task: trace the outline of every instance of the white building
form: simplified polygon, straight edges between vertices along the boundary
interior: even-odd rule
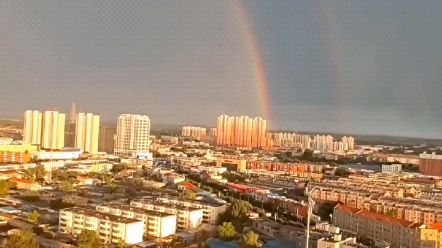
[[[208,166],[206,166],[200,165],[199,167],[198,165],[198,170],[204,172],[204,171],[207,172],[212,173],[221,174],[227,171],[227,168],[225,167]]]
[[[117,132],[115,136],[114,150],[114,154],[121,157],[130,157],[135,158],[139,156],[145,156],[149,153],[149,149],[150,121],[149,117],[145,115],[136,115],[124,114],[119,116],[117,126]]]
[[[65,114],[57,111],[45,111],[42,118],[42,125],[43,129],[42,130],[41,147],[47,149],[60,149],[64,147],[65,125]]]
[[[138,208],[134,208],[128,205],[114,204],[108,204],[106,205],[97,206],[96,210],[101,213],[105,213],[117,216],[140,220],[143,224],[142,231],[144,233],[149,237],[162,238],[175,234],[176,230],[177,219],[176,215],[163,212],[154,211],[143,209]]]
[[[220,213],[224,213],[226,210],[226,205],[222,204],[216,204],[210,203],[194,200],[181,199],[175,198],[163,198],[161,197],[156,199],[158,202],[171,204],[188,207],[194,208],[203,209],[203,223],[214,224],[218,223],[217,222],[217,218]]]
[[[72,148],[63,148],[59,150],[48,150],[32,151],[31,154],[33,156],[37,159],[42,160],[51,160],[49,159],[58,160],[67,160],[78,159],[82,153],[82,149]]]
[[[177,230],[182,231],[186,231],[191,230],[197,228],[202,224],[203,220],[204,212],[203,214],[203,209],[187,207],[176,205],[171,204],[159,203],[154,201],[144,200],[133,200],[130,204],[131,208],[132,207],[172,214],[176,215],[177,219],[177,223],[176,226]]]
[[[42,119],[42,115],[39,111],[27,110],[24,115],[23,140],[28,143],[31,144],[41,144]]]
[[[60,210],[59,219],[60,222],[59,227],[59,231],[66,234],[70,234],[76,236],[80,234],[84,229],[96,231],[99,236],[103,244],[118,243],[122,240],[127,244],[135,244],[143,241],[143,222],[139,220],[120,217],[108,214],[104,214],[86,209],[74,207],[75,208],[68,208]]]
[[[383,164],[382,167],[382,172],[388,172],[397,173],[401,172],[402,168],[402,164],[397,164],[387,165]]]
[[[98,154],[99,128],[99,123],[100,117],[91,113],[79,113],[76,118],[75,146],[76,147],[81,149],[85,152],[92,154]]]

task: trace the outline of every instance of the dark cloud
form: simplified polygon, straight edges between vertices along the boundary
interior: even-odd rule
[[[197,123],[214,125],[218,114],[237,114],[260,115],[262,100],[258,96],[258,89],[244,32],[231,5],[221,1],[186,0],[182,1],[168,1],[164,0],[111,2],[82,0],[78,1],[63,1],[49,0],[28,2],[7,0],[0,3],[0,94],[1,114],[20,117],[25,109],[43,109],[56,107],[67,112],[71,103],[75,101],[79,108],[100,113],[104,120],[114,120],[120,112],[149,114],[154,123]],[[440,32],[442,2],[438,1],[333,1],[276,1],[254,0],[243,2],[261,54],[269,89],[271,113],[270,127],[283,129],[359,133],[397,134],[419,136],[441,136],[442,104],[440,97],[442,73],[442,36]]]

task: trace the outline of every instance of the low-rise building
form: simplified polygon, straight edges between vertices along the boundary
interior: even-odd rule
[[[209,203],[200,201],[183,199],[173,198],[169,198],[161,197],[156,199],[158,200],[156,201],[163,203],[167,203],[182,206],[194,208],[203,209],[203,223],[213,224],[217,224],[217,219],[219,214],[225,212],[227,208],[225,204],[221,204]]]
[[[10,178],[9,181],[14,182],[17,184],[17,188],[20,189],[32,190],[36,190],[41,188],[41,186],[39,183],[31,181],[32,180],[17,178]]]
[[[143,229],[146,236],[158,238],[163,238],[175,234],[176,230],[176,226],[177,220],[176,215],[163,212],[155,211],[144,209],[138,208],[134,208],[128,205],[114,204],[108,204],[104,205],[96,206],[96,210],[101,213],[111,214],[111,215],[134,219],[142,221],[143,225]]]
[[[402,164],[390,164],[392,165],[383,164],[382,167],[382,172],[398,173],[401,172],[402,168]]]
[[[176,215],[176,229],[180,231],[187,231],[198,228],[202,223],[204,214],[202,209],[182,206],[164,203],[157,202],[148,200],[133,200],[130,204],[131,208],[132,207],[167,213]]]
[[[105,244],[118,243],[123,241],[127,244],[135,244],[143,241],[143,222],[139,220],[126,218],[109,214],[105,214],[82,208],[75,207],[73,208],[68,208],[60,210],[59,219],[59,231],[66,234],[70,234],[76,236],[80,234],[84,229],[96,231],[101,241]]]

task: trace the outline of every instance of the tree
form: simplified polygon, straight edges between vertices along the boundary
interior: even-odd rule
[[[125,248],[126,246],[126,244],[124,240],[120,240],[116,245],[116,248]]]
[[[5,180],[0,180],[0,195],[4,195],[9,194],[10,186],[10,184]]]
[[[39,183],[44,182],[44,177],[46,174],[47,173],[43,165],[37,165],[34,169],[35,176],[35,180],[41,182]]]
[[[40,199],[39,193],[35,191],[27,191],[22,198],[26,201],[30,201],[31,202],[36,201]]]
[[[115,193],[116,189],[117,191],[117,186],[114,182],[110,181],[107,185],[109,189],[110,193],[113,193],[111,194]]]
[[[22,247],[31,248],[39,248],[39,245],[35,238],[34,239],[34,234],[29,230],[25,230],[18,233],[17,233],[10,235],[4,246],[4,248],[24,248]]]
[[[190,199],[195,199],[196,197],[195,193],[191,190],[187,189],[186,189],[184,193],[185,198]]]
[[[235,235],[235,229],[231,222],[224,222],[219,228],[218,233],[219,231],[219,236],[222,240],[226,241],[234,239]]]
[[[263,245],[259,242],[259,235],[251,231],[250,231],[243,236],[240,242],[240,248],[259,248]]]
[[[29,168],[26,170],[24,170],[24,175],[26,179],[30,180],[35,181],[35,175],[36,173],[35,168],[29,167],[31,168]]]
[[[79,234],[78,239],[78,248],[101,248],[102,246],[99,238],[96,232],[91,230],[87,230],[85,229]]]
[[[9,187],[11,189],[17,189],[17,182],[13,181],[8,181]]]
[[[68,181],[62,181],[60,184],[60,190],[64,192],[65,193],[69,193],[73,191],[74,189],[73,185]]]
[[[33,211],[28,213],[28,220],[35,223],[38,222],[39,217],[39,213],[35,210]]]

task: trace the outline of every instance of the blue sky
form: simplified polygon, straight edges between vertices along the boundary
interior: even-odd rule
[[[104,120],[115,120],[119,113],[137,113],[150,115],[153,123],[163,123],[215,125],[216,117],[221,114],[261,116],[256,84],[247,45],[244,41],[244,31],[232,6],[225,1],[206,0],[96,1],[89,0],[67,1],[46,0],[29,2],[7,0],[0,3],[0,114],[6,117],[21,117],[25,109],[57,108],[68,113],[72,102],[76,102],[78,109],[99,113]],[[269,122],[272,128],[306,131],[441,137],[442,100],[440,100],[442,55],[441,17],[442,1],[325,1],[277,1],[251,0],[242,2],[262,57],[267,82],[271,115]]]

